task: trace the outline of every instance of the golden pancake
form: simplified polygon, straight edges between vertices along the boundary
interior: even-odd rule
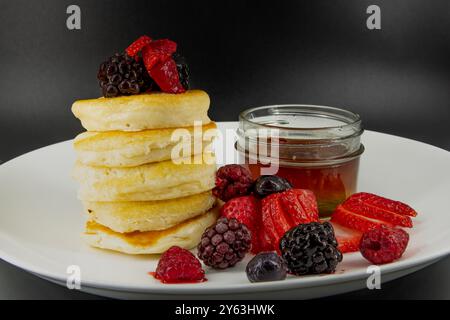
[[[189,90],[184,93],[178,94],[171,94],[159,92],[109,98],[104,98],[81,100],[76,101],[72,106],[72,112],[81,122],[84,128],[90,131],[137,131],[149,129],[163,128],[186,127],[193,126],[195,121],[201,121],[203,125],[208,124],[210,120],[207,114],[210,102],[209,96],[206,92],[199,90]]]
[[[97,167],[84,165],[78,162],[75,166],[73,173],[74,178],[80,183],[79,198],[84,201],[151,201],[178,198],[187,196],[211,190],[214,186],[215,182],[215,174],[216,166],[214,158],[211,154],[202,154],[189,158],[178,159],[178,161],[192,162],[190,163],[179,164],[175,163],[171,160],[147,164],[135,167],[119,168]],[[200,158],[199,164],[195,164],[196,157]]]
[[[182,128],[160,129],[156,129],[133,132],[116,131],[102,132],[84,132],[78,135],[74,141],[74,147],[77,154],[78,161],[84,164],[94,166],[119,167],[131,167],[153,162],[163,161],[190,155],[180,152],[181,146],[193,155],[206,151],[211,150],[211,146],[212,138],[217,135],[216,123],[210,123],[203,126]]]
[[[86,230],[83,236],[88,244],[95,247],[117,251],[129,254],[159,254],[164,252],[172,246],[179,246],[183,248],[190,249],[194,247],[198,244],[205,229],[214,224],[219,215],[219,209],[216,207],[206,213],[197,217],[188,220],[166,230],[141,232],[121,233],[115,232],[108,228],[92,221],[88,221],[86,225]]]
[[[89,214],[89,219],[120,233],[136,231],[141,231],[162,230],[170,228],[184,221],[205,213],[213,207],[215,203],[215,198],[210,191],[186,197],[167,200],[155,201],[115,202],[84,202],[85,211]]]

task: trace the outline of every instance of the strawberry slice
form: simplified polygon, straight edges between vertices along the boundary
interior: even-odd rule
[[[410,228],[414,226],[410,216],[402,215],[392,212],[384,210],[374,206],[369,203],[364,202],[359,199],[352,200],[347,200],[341,205],[346,209],[354,213],[365,217],[379,220],[384,221],[397,226],[406,227]]]
[[[157,65],[163,63],[171,58],[173,54],[176,51],[177,47],[176,43],[172,41],[167,39],[157,40],[153,41],[147,45],[142,48],[142,54],[144,63],[147,70],[149,72]]]
[[[144,47],[142,49],[142,55],[144,64],[150,76],[157,84],[162,91],[168,93],[182,93],[186,91],[180,82],[178,70],[175,62],[172,56],[175,52],[177,48],[176,42],[166,39],[153,41]]]
[[[271,243],[271,241],[265,230],[265,228],[261,225],[259,229],[258,230],[258,236],[259,242],[255,247],[255,249],[251,251],[252,253],[256,254],[260,252],[278,250],[278,248],[274,247]]]
[[[262,224],[264,229],[265,237],[268,241],[273,249],[278,247],[279,238],[280,239],[282,235],[280,236],[275,228],[274,222],[272,217],[270,204],[265,197],[262,201]]]
[[[289,189],[279,194],[284,209],[286,213],[290,218],[293,222],[292,227],[299,224],[306,223],[315,222],[319,221],[319,218],[317,202],[314,194],[312,191],[304,189]]]
[[[149,74],[158,85],[163,92],[172,93],[182,93],[186,91],[180,82],[179,75],[176,65],[172,57],[164,62],[159,63],[150,70]]]
[[[274,193],[262,199],[261,203],[262,211],[262,224],[267,237],[270,241],[272,248],[278,249],[278,242],[287,231],[299,224],[319,221],[317,202],[313,193],[309,190],[297,189],[290,189],[280,193]]]
[[[343,203],[353,203],[360,204],[372,208],[372,211],[380,211],[387,215],[399,215],[413,217],[417,216],[417,212],[407,204],[401,202],[386,198],[373,194],[364,192],[360,192],[352,195]]]
[[[343,226],[363,232],[365,232],[384,225],[392,227],[392,224],[385,222],[373,219],[367,218],[363,216],[356,214],[353,212],[348,210],[341,205],[339,205],[334,212],[331,218],[331,221],[342,225]]]
[[[229,219],[235,218],[241,223],[245,224],[251,232],[252,236],[252,252],[254,251],[259,252],[261,245],[260,233],[261,225],[260,203],[258,199],[251,195],[247,196],[243,196],[234,198],[228,201],[222,206],[221,211],[221,215]]]
[[[353,229],[347,228],[335,222],[331,222],[333,227],[338,244],[338,248],[342,253],[346,253],[359,251],[359,247],[361,239],[363,233],[359,231]]]
[[[272,219],[275,229],[280,239],[284,234],[284,233],[294,226],[295,226],[294,222],[290,218],[284,211],[281,200],[284,196],[280,193],[275,193],[265,197],[262,201],[262,206],[268,206]]]
[[[260,215],[260,204],[257,198],[251,195],[248,196],[243,196],[234,198],[228,201],[222,206],[221,211],[221,215],[229,219],[236,218],[240,222],[246,225],[250,230],[258,225],[258,218]]]
[[[140,37],[135,41],[127,47],[126,52],[130,57],[135,57],[144,47],[152,42],[152,39],[149,37],[145,35],[144,35]]]
[[[159,39],[161,40],[156,40],[151,42],[150,47],[152,52],[158,54],[165,55],[169,57],[174,53],[175,53],[177,49],[177,45],[174,41],[167,39]]]

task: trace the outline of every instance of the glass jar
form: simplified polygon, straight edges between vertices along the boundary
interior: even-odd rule
[[[295,188],[310,189],[315,193],[317,200],[321,217],[329,217],[337,205],[341,203],[350,195],[356,192],[359,160],[364,148],[360,141],[363,131],[360,116],[347,110],[324,106],[304,105],[273,105],[253,108],[243,111],[239,117],[238,137],[235,147],[239,155],[239,162],[249,168],[255,178],[265,174],[276,174],[289,180]]]

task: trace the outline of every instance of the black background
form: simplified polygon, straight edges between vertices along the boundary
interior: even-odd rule
[[[96,79],[97,66],[108,56],[123,49],[138,36],[146,33],[154,38],[169,38],[178,42],[180,51],[187,57],[191,69],[193,87],[207,90],[212,100],[210,115],[215,120],[236,120],[239,111],[251,106],[276,103],[297,103],[320,104],[347,108],[361,114],[366,128],[413,138],[450,150],[450,0],[373,1],[352,0],[338,1],[102,1],[70,0],[12,1],[0,0],[0,161],[4,161],[30,150],[56,142],[72,138],[82,127],[70,112],[71,103],[77,99],[97,97],[100,93]],[[82,30],[70,32],[66,27],[66,9],[69,4],[79,4],[82,12]],[[371,3],[381,6],[382,30],[367,30],[366,25],[366,9]]]
[[[297,103],[320,104],[347,108],[361,114],[366,128],[416,139],[450,150],[450,0],[428,0],[252,1],[158,1],[18,0],[12,1],[0,0],[0,163],[26,152],[53,143],[73,138],[82,128],[70,111],[71,103],[77,99],[98,97],[100,93],[96,78],[98,64],[116,51],[120,51],[142,34],[175,40],[190,63],[193,87],[204,89],[210,94],[212,102],[210,114],[215,121],[236,120],[238,112],[252,106],[279,103]],[[387,289],[370,295],[377,298],[405,297],[442,297],[436,293],[440,287],[429,287],[428,283],[442,283],[438,275],[447,271],[448,259],[423,271],[386,285]],[[82,11],[82,31],[69,31],[66,27],[66,9],[69,4],[78,4]],[[366,28],[366,8],[372,4],[380,5],[382,13],[382,30],[371,31]],[[366,291],[348,295],[354,298],[369,296]],[[20,272],[15,269],[9,275]]]

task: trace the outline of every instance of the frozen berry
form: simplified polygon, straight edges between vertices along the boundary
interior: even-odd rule
[[[252,236],[252,252],[257,253],[260,251],[260,240],[258,237],[261,224],[260,201],[252,195],[237,197],[232,199],[228,201],[222,206],[221,211],[221,215],[229,219],[234,218],[238,220],[241,223],[245,224],[251,232]]]
[[[176,42],[166,39],[152,41],[142,49],[142,55],[145,66],[152,79],[156,82],[161,91],[169,93],[182,93],[186,91],[180,81],[180,77],[178,71],[177,66],[172,56],[175,52],[177,48]]]
[[[157,279],[164,283],[177,283],[190,282],[205,281],[205,275],[200,262],[190,251],[181,248],[177,246],[173,246],[164,253],[159,260],[155,275]]]
[[[172,57],[174,60],[176,64],[179,76],[179,78],[180,82],[184,88],[184,89],[188,90],[190,86],[189,83],[190,71],[188,66],[184,57],[178,53],[174,53]]]
[[[274,175],[261,175],[255,182],[254,187],[254,191],[258,196],[263,197],[267,196],[273,193],[277,193],[282,192],[293,187],[289,181],[281,177]]]
[[[126,52],[130,57],[135,57],[143,48],[144,47],[149,44],[152,40],[151,38],[145,35],[144,35],[140,37],[130,45],[127,47]]]
[[[407,232],[403,230],[383,225],[379,227],[366,232],[362,236],[360,244],[360,252],[367,260],[374,264],[382,264],[389,263],[400,258],[406,249],[409,241],[409,236]]]
[[[335,271],[336,267],[343,259],[341,252],[337,248],[338,244],[334,234],[333,226],[328,222],[321,223],[317,222],[311,222],[313,223],[301,224],[287,232],[280,241],[280,250],[283,258],[287,265],[289,271],[296,275],[331,273]]]
[[[223,216],[211,227],[205,230],[203,234],[200,242],[197,247],[198,251],[198,257],[208,266],[218,269],[223,269],[234,266],[238,262],[242,260],[251,247],[251,233],[245,225],[240,223],[234,218],[229,220]]]
[[[261,252],[251,259],[246,268],[246,273],[248,278],[250,282],[277,281],[285,279],[287,274],[287,268],[285,263],[281,257],[274,252]]]
[[[233,164],[223,166],[217,171],[216,176],[215,187],[213,190],[213,194],[218,198],[224,201],[227,201],[233,198],[246,195],[250,193],[253,183],[252,175],[248,169],[240,165]]]
[[[262,219],[266,235],[273,249],[279,248],[279,241],[287,231],[300,224],[315,222],[319,222],[318,208],[316,199],[312,191],[304,189],[290,189],[283,192],[271,194],[261,200],[262,214]]]
[[[122,54],[116,53],[116,54],[100,65],[97,77],[104,97],[113,97],[125,95],[132,95],[144,92],[151,88],[154,83],[148,74],[140,57],[136,60],[126,54]]]

